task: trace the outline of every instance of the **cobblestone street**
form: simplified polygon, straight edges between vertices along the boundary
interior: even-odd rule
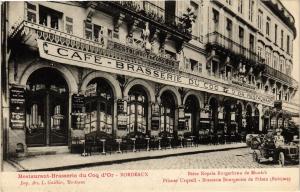
[[[81,168],[78,170],[91,170],[95,171],[100,170],[120,170],[143,169],[203,169],[212,168],[210,169],[219,168],[274,168],[279,167],[277,163],[267,162],[260,163],[254,162],[253,163],[251,151],[249,148],[244,148],[240,149],[237,149],[225,151],[221,151],[195,154],[191,155],[186,155],[174,157],[170,157],[158,159],[145,160],[109,165]],[[289,164],[285,167],[297,167],[297,164]]]

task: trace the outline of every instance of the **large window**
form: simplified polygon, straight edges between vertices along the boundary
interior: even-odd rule
[[[165,131],[171,133],[173,133],[174,129],[175,119],[175,101],[173,96],[170,91],[165,91],[161,96],[161,109],[160,113],[161,117],[160,119],[161,125],[161,131]]]
[[[148,101],[146,93],[143,87],[137,85],[133,87],[132,87],[129,92],[129,98],[127,106],[127,111],[129,118],[128,132],[139,132],[146,133],[147,128],[148,106]]]
[[[87,133],[94,132],[98,130],[99,131],[105,132],[109,134],[112,134],[113,126],[112,128],[113,116],[113,93],[111,88],[109,84],[104,79],[100,78],[96,78],[91,81],[88,85],[87,90],[93,90],[88,93],[86,101],[86,111],[87,115],[85,125],[85,132]]]

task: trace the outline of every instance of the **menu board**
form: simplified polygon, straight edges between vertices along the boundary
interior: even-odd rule
[[[123,113],[119,114],[118,115],[118,122],[117,120],[118,124],[118,129],[121,130],[126,130],[127,128],[127,124],[128,118],[127,114]]]
[[[117,110],[118,114],[123,113],[124,113],[124,100],[119,99],[118,101],[117,99]]]
[[[72,113],[83,113],[84,103],[84,95],[79,95],[75,94],[73,95],[72,96]]]
[[[152,117],[151,122],[151,130],[152,130],[156,131],[159,130],[159,129],[160,125],[159,127],[160,122],[159,121],[160,117]]]
[[[85,115],[84,106],[84,95],[81,95],[75,94],[73,95],[72,96],[72,127],[78,129],[83,129],[84,127],[84,119]]]
[[[25,92],[23,88],[13,87],[10,90],[10,122],[11,128],[18,129],[23,129],[25,125]]]

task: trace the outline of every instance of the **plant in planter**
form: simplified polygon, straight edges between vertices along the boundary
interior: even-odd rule
[[[183,29],[187,32],[190,33],[191,33],[192,25],[195,21],[197,17],[194,13],[195,12],[192,12],[191,8],[187,8],[187,13],[184,13],[182,17],[179,18],[179,20],[182,24]]]

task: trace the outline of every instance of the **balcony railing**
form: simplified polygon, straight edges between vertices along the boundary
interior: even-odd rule
[[[244,57],[244,58],[252,61],[255,62],[257,61],[257,56],[255,52],[249,49],[244,47],[242,44],[238,43],[227,37],[217,32],[214,32],[207,35],[207,43],[208,45],[217,46],[225,50],[228,50],[236,55],[238,55]]]
[[[153,23],[153,22],[164,27],[164,29],[176,31],[177,33],[181,34],[186,37],[189,41],[191,38],[191,30],[187,29],[186,28],[183,23],[178,16],[170,14],[166,14],[164,9],[160,7],[149,1],[110,1],[109,4],[115,6],[120,9],[126,10],[128,12],[132,13],[133,15],[141,17],[144,21],[148,21]]]
[[[73,35],[51,28],[41,25],[32,22],[24,21],[15,26],[15,30],[11,32],[9,37],[10,39],[24,37],[25,40],[33,39],[34,42],[36,38],[62,45],[68,47],[92,53],[102,55],[100,56],[108,57],[139,64],[146,66],[149,66],[165,70],[172,71],[178,71],[179,61],[149,52],[142,49],[139,49],[129,44],[123,44],[114,40],[110,38],[105,37],[100,41],[95,41]]]
[[[291,77],[286,74],[282,73],[282,72],[275,69],[266,64],[264,64],[265,70],[264,69],[264,74],[270,76],[270,77],[274,77],[283,81],[287,83],[288,83],[294,87],[297,87],[298,86],[298,82]]]

